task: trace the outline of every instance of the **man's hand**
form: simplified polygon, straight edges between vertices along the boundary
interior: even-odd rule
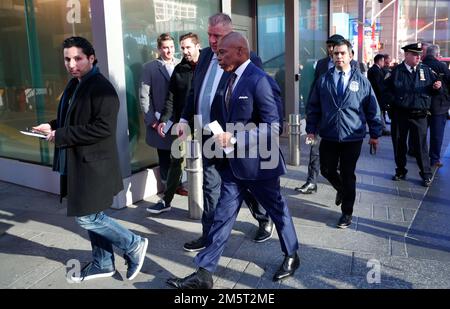
[[[188,124],[184,122],[179,122],[181,123],[178,123],[176,128],[178,137],[179,138],[182,140],[186,140],[187,136],[188,128]]]
[[[307,144],[312,145],[314,143],[315,139],[315,134],[307,134],[307,136],[305,142]]]
[[[378,139],[370,138],[369,143],[367,143],[373,147],[374,152],[376,152],[378,147],[379,141]]]
[[[166,123],[162,122],[164,123],[160,123],[157,128],[157,131],[159,135],[163,138],[165,137],[164,129],[166,125]]]
[[[224,133],[214,135],[215,142],[223,148],[231,147],[233,146],[230,141],[233,135],[232,134],[228,132],[224,132]]]
[[[45,124],[41,124],[35,127],[32,127],[32,130],[37,131],[35,132],[46,134],[48,135],[52,130],[50,124],[46,123]]]
[[[433,85],[433,89],[438,90],[442,87],[442,82],[438,80],[439,81],[436,81]]]
[[[57,131],[52,131],[46,135],[48,136],[46,137],[47,141],[54,143],[55,141],[55,132]]]
[[[152,128],[156,130],[157,130],[158,124],[160,123],[157,122],[155,122],[151,125],[151,129]]]

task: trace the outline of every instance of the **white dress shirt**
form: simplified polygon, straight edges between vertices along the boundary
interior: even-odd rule
[[[351,67],[347,68],[349,69],[343,71],[344,72],[343,77],[343,85],[344,93],[347,88],[351,75]],[[337,90],[337,84],[340,76],[339,74],[341,71],[339,71],[336,67],[333,74],[334,84]]]
[[[233,85],[233,92],[243,73],[249,64],[250,64],[251,60],[249,59],[246,61],[237,68],[234,73],[237,75],[237,76]]]

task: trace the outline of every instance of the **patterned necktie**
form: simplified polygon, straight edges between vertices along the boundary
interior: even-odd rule
[[[337,92],[338,98],[342,98],[344,94],[344,87],[343,76],[343,72],[339,72],[339,77],[337,85]]]
[[[216,94],[211,94],[218,66],[217,58],[213,58],[211,61],[211,68],[208,76],[206,82],[204,90],[203,95],[200,101],[200,108],[202,116],[202,122],[203,126],[210,123],[211,103],[211,98]]]
[[[225,102],[227,111],[229,111],[229,106],[231,99],[233,89],[233,85],[237,77],[237,74],[233,73],[232,73],[228,81],[226,97],[225,98]]]

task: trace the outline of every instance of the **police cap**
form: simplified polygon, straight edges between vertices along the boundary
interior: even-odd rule
[[[418,42],[419,43],[415,43],[407,45],[401,48],[406,52],[412,52],[421,54],[422,52],[422,43]]]
[[[338,34],[335,34],[331,36],[327,39],[326,44],[335,44],[339,42],[340,41],[344,40],[344,37]]]

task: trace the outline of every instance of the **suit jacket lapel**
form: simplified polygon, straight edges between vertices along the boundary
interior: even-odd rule
[[[206,48],[201,50],[199,61],[197,65],[196,70],[193,77],[194,81],[195,81],[192,86],[194,87],[194,95],[195,113],[198,114],[200,113],[198,100],[200,95],[202,85],[209,67],[213,54],[212,50],[210,48]]]
[[[230,117],[234,111],[234,110],[239,103],[239,98],[241,93],[242,95],[243,90],[241,90],[245,85],[245,80],[246,80],[248,75],[249,75],[253,72],[254,68],[254,64],[250,62],[244,71],[239,79],[238,83],[235,86],[232,95],[230,99],[229,108],[227,119],[230,120]]]

